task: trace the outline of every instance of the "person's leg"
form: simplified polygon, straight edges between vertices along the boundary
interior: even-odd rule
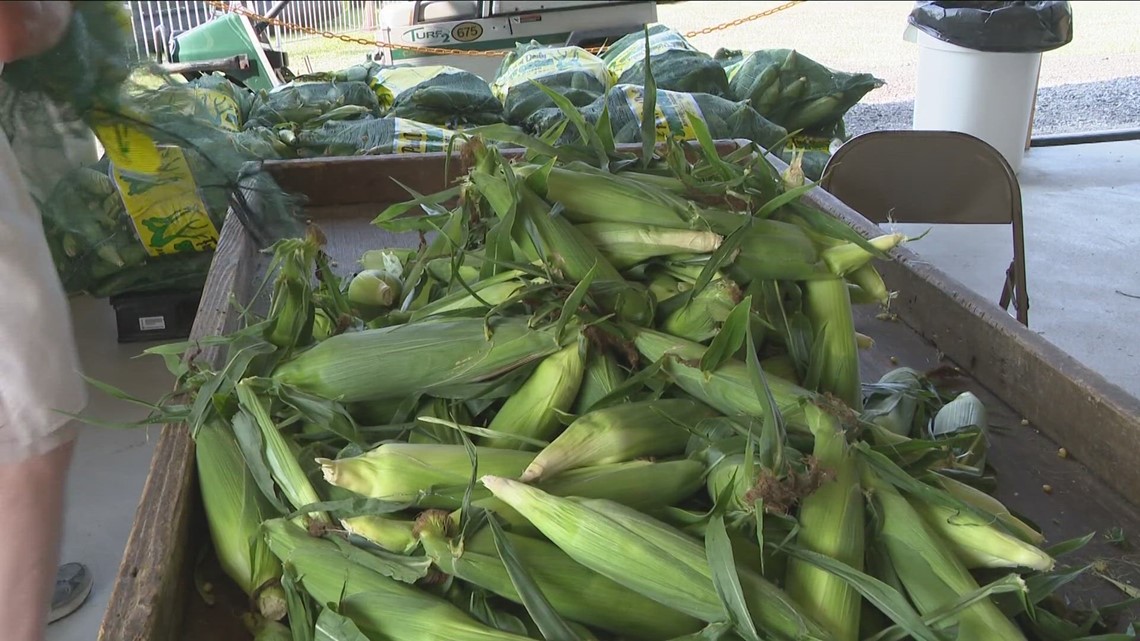
[[[0,548],[0,628],[4,639],[11,641],[43,641],[52,594],[56,578],[62,529],[65,488],[74,442],[70,440],[46,453],[17,462],[0,465],[0,511],[6,522]]]

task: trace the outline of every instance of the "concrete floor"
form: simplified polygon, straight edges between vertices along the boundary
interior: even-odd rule
[[[82,429],[68,486],[68,502],[62,556],[65,561],[77,561],[86,564],[94,574],[94,587],[87,603],[72,615],[49,626],[47,641],[91,641],[95,639],[108,601],[147,472],[158,428],[122,430],[85,425]],[[72,312],[83,365],[90,377],[119,387],[141,398],[157,400],[173,387],[173,378],[158,357],[136,358],[148,344],[119,345],[116,341],[115,314],[107,301],[78,297],[72,301]],[[146,409],[119,402],[92,388],[87,415],[100,421],[128,422],[146,417]]]
[[[1026,225],[1031,328],[1139,397],[1140,383],[1135,367],[1140,325],[1135,320],[1140,310],[1140,265],[1130,253],[1140,246],[1140,228],[1132,219],[1140,202],[1140,141],[1035,149],[1027,155],[1021,174]],[[72,616],[49,627],[48,641],[89,641],[96,636],[129,531],[149,463],[156,428],[127,431],[85,426],[69,487],[68,527],[63,548],[63,558],[87,563],[95,574],[95,587],[88,603]],[[170,389],[173,381],[158,358],[134,359],[147,345],[117,345],[113,312],[106,301],[80,298],[72,306],[84,364],[90,375],[146,399],[157,399]],[[966,228],[941,226],[912,248],[965,284],[996,301],[1011,253],[1008,228]],[[141,419],[146,410],[112,400],[93,390],[90,416],[123,422]]]

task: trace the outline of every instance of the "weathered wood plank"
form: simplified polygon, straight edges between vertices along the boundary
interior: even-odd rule
[[[162,429],[137,509],[135,519],[98,637],[100,641],[156,641],[180,638],[185,598],[193,592],[191,542],[195,522],[201,527],[201,515],[195,474],[193,442],[185,425],[171,425]],[[190,338],[214,336],[231,330],[236,320],[228,313],[231,293],[239,299],[248,297],[251,283],[254,248],[241,227],[231,215],[223,229]],[[218,347],[206,347],[198,358],[215,364],[222,354]]]

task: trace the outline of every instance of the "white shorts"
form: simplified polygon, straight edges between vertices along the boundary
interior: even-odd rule
[[[51,451],[74,437],[75,430],[68,415],[80,412],[88,402],[86,384],[82,377],[71,322],[70,309],[45,239],[39,212],[29,195],[27,185],[5,136],[0,131],[0,464],[16,462]]]

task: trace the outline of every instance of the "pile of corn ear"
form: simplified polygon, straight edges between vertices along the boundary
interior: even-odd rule
[[[781,173],[756,146],[725,151],[698,130],[699,144],[670,144],[625,154],[568,109],[582,141],[561,147],[492,125],[463,136],[464,177],[453,186],[388,207],[374,222],[392,242],[335,264],[320,229],[275,244],[258,305],[241,309],[242,326],[227,334],[154,349],[179,377],[178,389],[144,422],[186,423],[194,436],[201,493],[218,564],[243,593],[246,620],[257,639],[380,641],[638,640],[829,641],[1078,639],[1099,628],[1071,623],[1046,607],[1048,594],[1076,576],[1054,560],[1089,539],[1045,548],[1042,533],[987,493],[986,408],[975,395],[938,387],[932,374],[903,367],[863,381],[858,352],[875,346],[855,330],[853,307],[887,305],[891,297],[874,264],[907,239],[894,233],[869,240],[801,199],[812,186],[790,169]],[[524,145],[526,154],[509,160],[489,139]],[[204,348],[220,356],[208,362],[193,357]]]

